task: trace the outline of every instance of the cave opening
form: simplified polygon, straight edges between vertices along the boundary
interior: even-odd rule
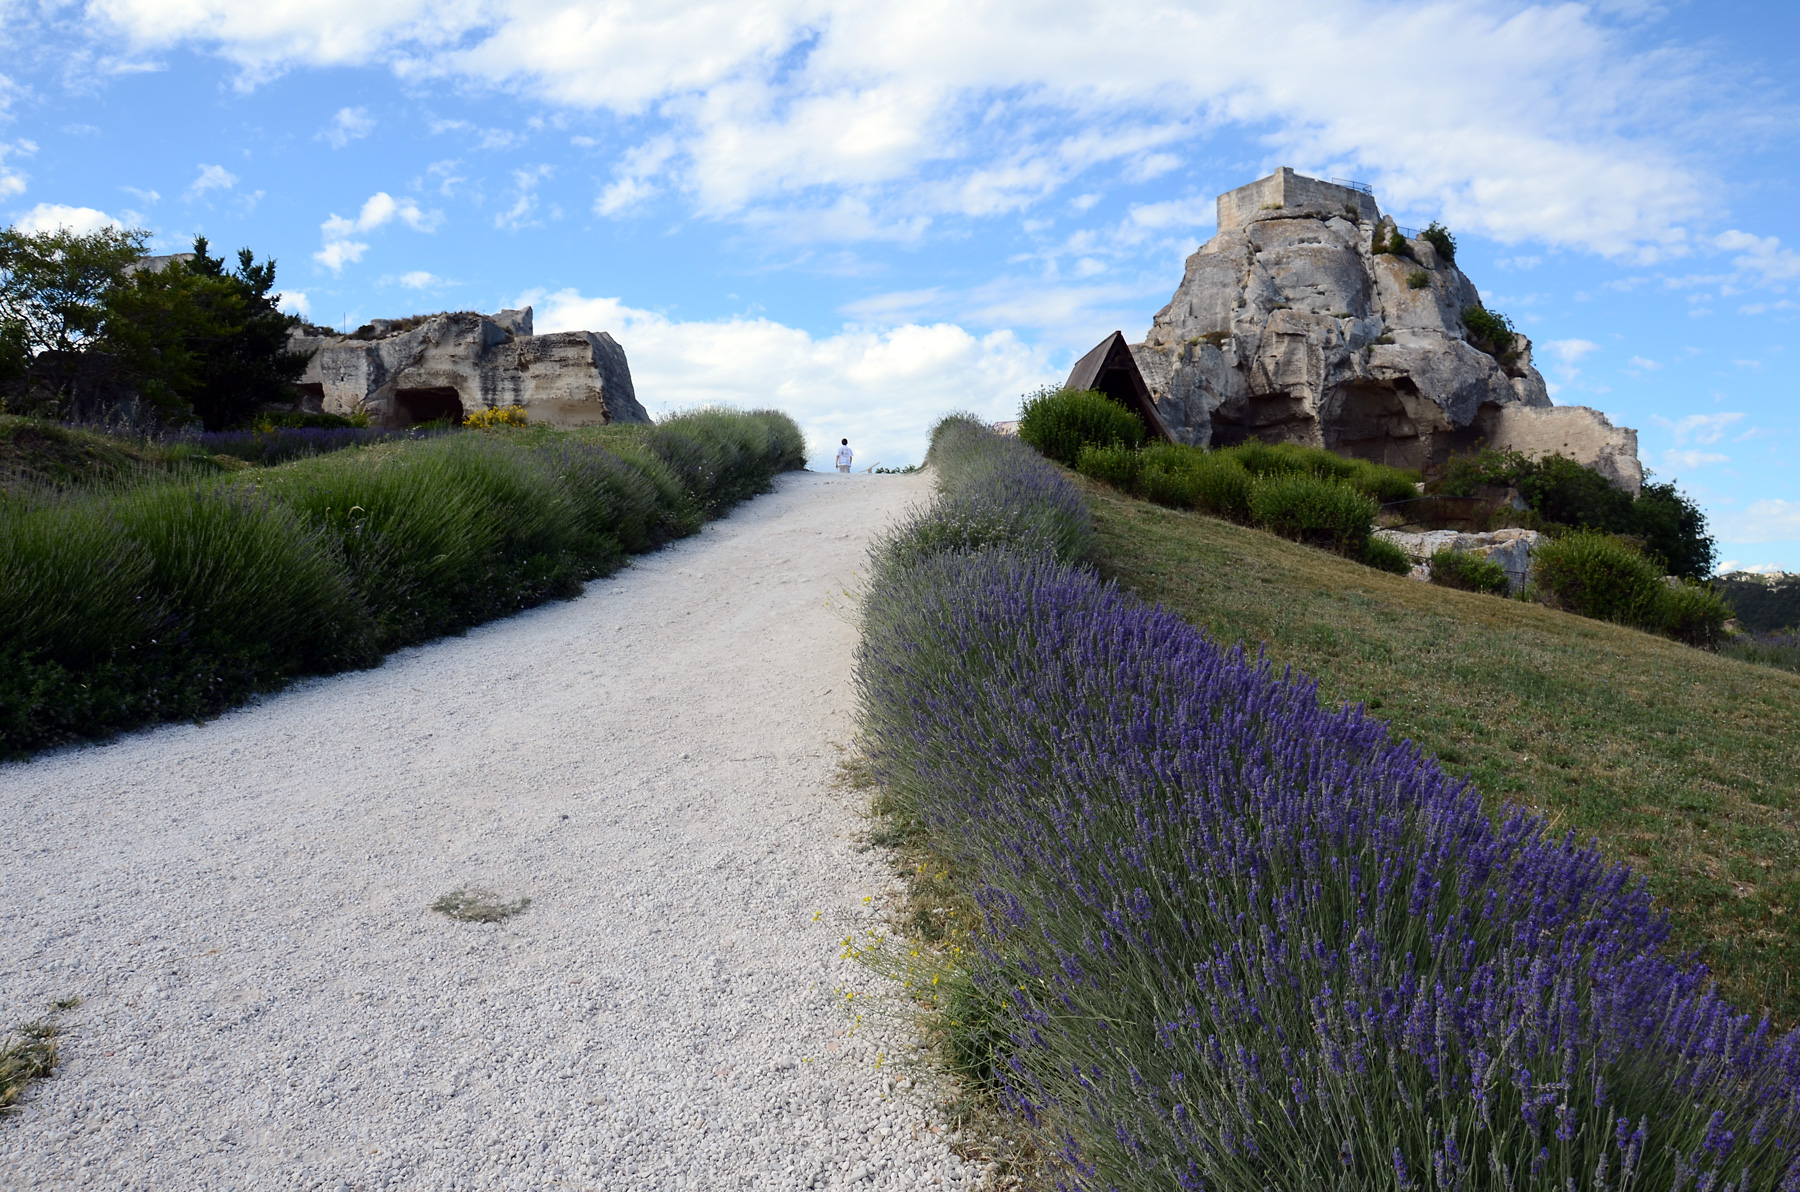
[[[445,386],[399,389],[395,391],[396,422],[403,427],[441,420],[447,420],[454,425],[462,422],[464,413],[461,397],[455,388]]]

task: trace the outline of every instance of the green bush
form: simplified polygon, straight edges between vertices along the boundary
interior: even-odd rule
[[[1261,477],[1250,487],[1249,510],[1254,525],[1300,542],[1332,548],[1347,555],[1360,556],[1367,545],[1378,506],[1373,500],[1345,484],[1308,473],[1290,473]]]
[[[1237,521],[1249,520],[1249,494],[1252,478],[1232,453],[1168,443],[1152,443],[1142,451],[1137,485],[1139,494],[1156,503],[1178,508],[1189,508]]]
[[[1055,461],[1073,468],[1084,445],[1107,446],[1118,444],[1135,449],[1144,442],[1145,429],[1141,419],[1133,412],[1099,392],[1091,390],[1045,389],[1027,398],[1021,409],[1018,432],[1020,439]]]
[[[1308,473],[1345,482],[1382,502],[1405,500],[1417,495],[1415,486],[1421,478],[1418,473],[1339,455],[1326,449],[1287,443],[1270,445],[1252,440],[1216,453],[1233,458],[1254,476]]]
[[[1512,351],[1516,340],[1516,333],[1510,321],[1505,315],[1490,311],[1477,304],[1464,308],[1461,313],[1463,322],[1475,346],[1497,357],[1503,357]]]
[[[1732,607],[1708,586],[1691,581],[1683,581],[1678,584],[1666,584],[1657,601],[1656,628],[1665,635],[1689,645],[1708,648],[1716,646],[1722,637],[1725,623],[1732,618]]]
[[[1361,557],[1364,563],[1377,569],[1399,575],[1409,575],[1413,565],[1412,559],[1394,543],[1382,538],[1371,536],[1365,545]]]
[[[698,528],[706,511],[767,487],[774,472],[804,460],[803,439],[785,415],[702,411],[593,447],[563,436],[514,441],[474,434],[357,448],[198,484],[165,479],[0,502],[0,754],[12,755],[154,721],[207,716],[298,676],[372,664],[381,654],[580,590],[581,581],[616,568],[625,550],[645,550]]]
[[[1708,532],[1704,513],[1671,484],[1645,483],[1636,498],[1591,469],[1558,454],[1535,459],[1522,454],[1485,449],[1473,455],[1450,458],[1428,489],[1449,496],[1473,496],[1482,487],[1515,487],[1531,512],[1544,522],[1633,537],[1672,575],[1699,580],[1710,574],[1717,554],[1714,541]]]
[[[1454,236],[1438,220],[1433,220],[1420,234],[1419,239],[1431,243],[1445,263],[1455,263],[1456,243]]]
[[[1407,276],[1406,281],[1409,289],[1417,290],[1428,288],[1431,282],[1431,277],[1428,271],[1422,268],[1411,271]]]
[[[1429,561],[1432,583],[1444,587],[1496,595],[1506,595],[1510,586],[1506,571],[1498,563],[1470,552],[1445,549],[1434,553]]]
[[[1660,569],[1635,548],[1613,536],[1591,530],[1581,530],[1541,544],[1534,555],[1532,581],[1537,598],[1543,603],[1585,616],[1640,627],[1650,627],[1656,622],[1659,604],[1666,589]]]
[[[1124,490],[1131,490],[1138,473],[1140,456],[1138,452],[1120,442],[1103,446],[1088,444],[1082,447],[1076,459],[1075,469],[1083,475]]]

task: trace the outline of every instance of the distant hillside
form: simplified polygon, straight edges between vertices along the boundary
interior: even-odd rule
[[[1765,633],[1777,630],[1800,627],[1800,575],[1787,574],[1765,577],[1735,572],[1716,581],[1715,586],[1732,605],[1742,628],[1755,633]]]

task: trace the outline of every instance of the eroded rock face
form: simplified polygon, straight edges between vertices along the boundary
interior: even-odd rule
[[[447,417],[457,419],[486,408],[523,406],[530,421],[564,427],[651,421],[635,396],[626,355],[609,334],[582,331],[533,336],[531,309],[486,316],[470,312],[439,314],[420,320],[376,320],[355,336],[293,334],[290,350],[314,353],[298,385],[308,405],[331,413],[348,414],[361,409],[379,426],[405,426]]]
[[[1525,336],[1499,357],[1471,343],[1460,312],[1480,302],[1474,284],[1426,240],[1408,240],[1411,257],[1374,251],[1375,237],[1386,240],[1393,227],[1367,193],[1285,170],[1218,197],[1219,232],[1188,259],[1181,285],[1132,353],[1172,433],[1189,444],[1228,446],[1252,437],[1314,445],[1396,466],[1422,468],[1481,443],[1514,450],[1508,435],[1521,435],[1517,449],[1543,453],[1538,444],[1560,435],[1581,462],[1594,465],[1633,490],[1642,479],[1635,457],[1635,433],[1614,428],[1599,413],[1579,407],[1553,407]],[[1557,433],[1542,433],[1550,423],[1502,415],[1502,411],[1552,411]]]

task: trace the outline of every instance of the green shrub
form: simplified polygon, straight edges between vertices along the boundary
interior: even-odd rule
[[[1368,542],[1377,507],[1376,502],[1345,484],[1308,473],[1293,473],[1264,476],[1251,485],[1248,510],[1255,525],[1297,541],[1331,548],[1348,555],[1360,556]]]
[[[1171,507],[1196,509],[1213,515],[1246,522],[1249,517],[1249,495],[1252,478],[1232,453],[1168,443],[1152,443],[1141,452],[1137,491],[1148,500]]]
[[[1490,311],[1479,305],[1472,305],[1462,310],[1461,316],[1473,344],[1477,347],[1497,357],[1503,357],[1512,351],[1516,340],[1516,333],[1510,321],[1505,315]]]
[[[1470,552],[1445,549],[1434,553],[1429,561],[1432,583],[1444,587],[1496,595],[1506,595],[1509,589],[1509,581],[1506,572],[1498,563]]]
[[[1044,389],[1026,399],[1021,410],[1018,432],[1021,439],[1044,455],[1067,466],[1075,465],[1084,445],[1106,446],[1119,444],[1132,448],[1141,446],[1145,437],[1144,424],[1136,414],[1095,390]]]
[[[548,599],[576,594],[582,581],[616,567],[624,550],[645,550],[698,528],[703,512],[768,486],[773,472],[804,460],[804,440],[786,416],[702,411],[593,446],[568,437],[463,435],[351,449],[197,484],[144,475],[69,493],[47,488],[0,502],[0,754],[12,755],[159,720],[204,717],[296,677],[374,663],[382,651],[427,640]]]
[[[1088,444],[1083,446],[1078,454],[1075,466],[1077,471],[1088,477],[1127,491],[1132,488],[1139,469],[1139,452],[1121,443],[1103,446]]]
[[[1689,645],[1709,648],[1717,645],[1722,636],[1725,623],[1732,618],[1732,607],[1708,586],[1691,581],[1683,581],[1678,584],[1665,584],[1656,604],[1656,628],[1665,635]]]
[[[1416,495],[1416,485],[1421,478],[1418,473],[1339,455],[1326,449],[1289,443],[1267,444],[1252,440],[1216,453],[1234,459],[1253,475],[1310,474],[1345,482],[1382,502],[1410,499]]]
[[[1665,587],[1660,569],[1630,544],[1598,531],[1581,530],[1541,544],[1534,555],[1532,581],[1538,599],[1554,607],[1598,619],[1641,627],[1654,625]]]
[[[1428,288],[1431,283],[1431,277],[1428,271],[1422,268],[1411,271],[1407,276],[1406,281],[1409,289],[1417,290]]]
[[[1409,575],[1413,565],[1412,559],[1394,543],[1382,538],[1371,536],[1364,546],[1361,559],[1366,564],[1377,569],[1399,575]]]
[[[1455,263],[1456,243],[1454,236],[1438,220],[1433,220],[1420,234],[1419,239],[1431,243],[1446,264]]]

